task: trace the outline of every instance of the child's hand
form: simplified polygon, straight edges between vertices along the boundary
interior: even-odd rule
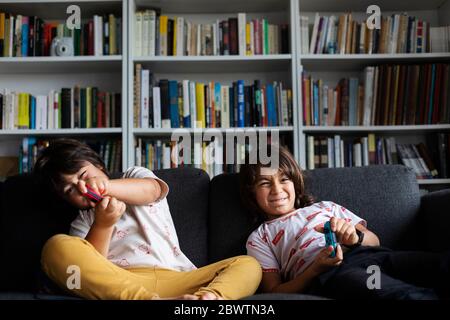
[[[113,197],[106,197],[96,205],[95,210],[95,219],[94,223],[99,226],[104,228],[108,228],[113,226],[119,219],[125,211],[126,207],[124,202],[120,201]]]
[[[348,222],[344,219],[337,218],[333,216],[330,220],[331,230],[334,232],[339,243],[346,246],[351,246],[357,243],[359,239],[358,235],[356,232],[355,226],[352,223]],[[314,229],[319,232],[323,232],[323,226],[321,226]]]
[[[321,274],[326,271],[341,264],[343,260],[343,254],[341,246],[338,244],[336,248],[336,255],[334,258],[330,257],[333,250],[333,246],[326,247],[319,252],[310,267],[315,274]]]
[[[108,195],[109,179],[105,177],[95,176],[97,177],[92,177],[88,178],[85,180],[79,180],[78,183],[78,187],[81,193],[86,193],[87,191],[86,185],[87,185],[95,192],[100,195]]]

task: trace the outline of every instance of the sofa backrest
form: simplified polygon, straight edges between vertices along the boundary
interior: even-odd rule
[[[47,192],[42,186],[38,186],[30,175],[24,174],[8,178],[5,182],[0,184],[0,233],[2,237],[0,241],[0,256],[3,260],[0,264],[0,290],[28,291],[37,289],[40,269],[40,256],[42,248],[47,239],[56,234],[69,232],[71,222],[76,218],[78,211],[55,195]],[[198,169],[181,168],[155,171],[156,175],[168,183],[170,189],[168,200],[182,251],[198,266],[206,265],[207,260],[207,242],[208,198],[210,178],[204,171]]]
[[[154,171],[155,175],[165,181],[169,186],[168,202],[182,251],[196,266],[203,266],[207,264],[208,211],[208,203],[210,179],[207,173],[203,170],[192,168],[177,168],[173,169],[158,170]]]
[[[354,168],[320,169],[305,171],[305,181],[307,193],[313,195],[317,201],[326,200],[338,203],[363,218],[367,220],[369,229],[373,230],[380,238],[382,245],[393,248],[416,248],[419,235],[415,234],[420,204],[420,194],[414,173],[406,166],[374,166]],[[246,240],[252,229],[251,221],[248,217],[240,199],[238,174],[224,174],[214,177],[211,182],[210,190],[209,257],[211,262],[246,253],[245,246]]]
[[[3,260],[0,264],[0,290],[26,291],[36,289],[40,266],[40,259],[41,249],[46,240],[56,233],[68,233],[71,221],[76,217],[77,211],[55,195],[35,183],[31,176],[25,174],[8,178],[3,184],[0,194],[0,232],[2,236],[0,242],[0,256]]]

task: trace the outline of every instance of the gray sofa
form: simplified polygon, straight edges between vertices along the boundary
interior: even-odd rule
[[[446,222],[450,222],[448,211],[450,207],[450,189],[431,193],[421,197],[414,173],[404,166],[372,166],[360,168],[321,169],[306,172],[307,191],[318,200],[329,200],[339,203],[368,221],[369,228],[379,235],[382,245],[398,249],[441,250],[450,248],[446,236]],[[37,185],[29,175],[20,175],[11,178],[0,184],[0,255],[5,263],[0,264],[0,299],[70,299],[57,291],[51,294],[41,292],[48,284],[40,271],[39,264],[40,250],[47,239],[57,233],[67,233],[71,221],[78,213]],[[170,188],[168,199],[182,249],[191,260],[198,266],[245,253],[245,241],[253,228],[239,198],[238,178],[237,174],[226,174],[218,176],[211,180],[204,171],[190,168],[174,169],[155,171],[156,175],[165,180]],[[298,294],[257,294],[246,299],[319,299],[321,298]],[[436,218],[443,223],[436,224]]]

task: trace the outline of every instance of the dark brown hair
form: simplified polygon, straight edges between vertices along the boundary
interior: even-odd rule
[[[61,189],[64,183],[62,175],[65,174],[75,174],[88,162],[100,169],[109,177],[109,174],[103,161],[99,155],[86,144],[74,139],[68,139],[64,138],[51,141],[49,146],[42,151],[37,160],[33,169],[33,173],[41,184],[46,185],[58,193],[61,193]]]
[[[257,203],[255,193],[255,185],[259,176],[261,167],[270,167],[270,163],[266,164],[262,164],[258,154],[256,164],[249,164],[249,156],[247,155],[245,160],[245,164],[241,165],[239,174],[240,182],[240,192],[242,201],[254,218],[255,225],[258,225],[267,220],[267,216],[265,212],[261,210]],[[288,149],[282,146],[277,147],[271,146],[274,150],[274,151],[279,153],[279,171],[286,175],[286,176],[293,181],[295,190],[295,201],[294,206],[296,209],[305,207],[313,204],[313,198],[305,193],[304,177],[301,169]]]

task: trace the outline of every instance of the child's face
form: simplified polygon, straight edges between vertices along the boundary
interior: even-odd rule
[[[74,174],[63,174],[62,176],[64,181],[65,181],[62,192],[63,194],[63,198],[71,204],[76,207],[83,210],[88,209],[92,207],[91,202],[82,194],[78,188],[78,180],[86,180],[89,178],[102,176],[103,177],[107,177],[105,173],[100,169],[95,166],[91,163],[86,161],[82,168],[78,172]]]
[[[269,219],[273,219],[291,212],[295,209],[295,189],[293,181],[280,171],[276,169],[266,168],[261,168],[260,173],[255,185],[255,192],[257,204],[267,215]]]

